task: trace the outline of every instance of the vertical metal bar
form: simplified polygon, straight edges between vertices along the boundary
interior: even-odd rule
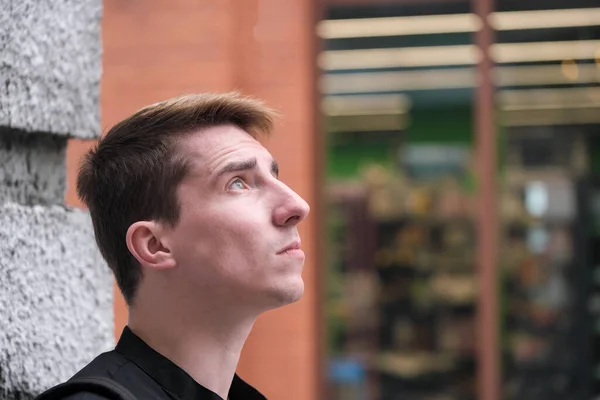
[[[328,236],[325,222],[326,206],[326,200],[324,194],[326,170],[326,146],[325,133],[321,127],[320,110],[318,106],[322,100],[318,85],[319,78],[322,73],[317,62],[318,55],[323,49],[323,40],[317,35],[316,29],[312,29],[311,55],[313,82],[311,89],[312,93],[314,110],[312,123],[313,147],[315,167],[314,172],[314,180],[315,202],[311,206],[311,211],[314,215],[315,226],[313,233],[318,238],[315,242],[315,268],[317,277],[315,281],[316,289],[315,313],[318,343],[316,347],[317,355],[317,364],[315,368],[318,400],[325,400],[330,397],[328,392],[329,386],[327,376],[329,358],[327,345],[327,325],[325,309],[326,300],[325,289],[327,284],[325,270],[329,267],[326,262],[326,255],[324,246],[325,240]],[[312,5],[312,23],[314,27],[325,17],[326,5],[324,0],[308,0]]]
[[[478,174],[477,194],[478,208],[477,226],[478,230],[477,257],[479,288],[478,317],[477,329],[478,337],[478,400],[498,400],[500,396],[500,349],[498,320],[500,316],[498,290],[499,286],[497,268],[497,235],[498,231],[496,183],[497,168],[496,133],[494,118],[494,103],[493,62],[490,55],[490,50],[494,40],[494,33],[489,23],[489,17],[493,9],[493,0],[472,0],[473,11],[483,20],[482,28],[475,35],[476,43],[481,52],[481,59],[476,69],[478,85],[476,89],[475,104],[476,152],[476,163]]]

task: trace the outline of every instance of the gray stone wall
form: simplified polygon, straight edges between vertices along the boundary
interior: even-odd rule
[[[89,216],[85,211],[68,207],[63,203],[66,187],[66,149],[68,138],[94,139],[100,133],[99,86],[101,71],[100,25],[102,16],[102,0],[0,0],[0,400],[30,399],[45,389],[68,378],[97,355],[113,347],[112,277],[96,247]]]

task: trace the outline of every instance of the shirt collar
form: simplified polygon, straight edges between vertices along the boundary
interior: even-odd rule
[[[126,326],[123,331],[115,350],[122,355],[129,359],[157,382],[168,392],[181,400],[224,400],[216,394],[198,383],[185,371],[149,346]],[[246,399],[267,400],[258,391],[242,380],[236,373],[229,393],[229,400]]]

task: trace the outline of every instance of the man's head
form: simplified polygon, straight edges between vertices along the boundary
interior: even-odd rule
[[[113,127],[86,156],[81,165],[77,183],[78,194],[89,208],[99,248],[111,269],[127,302],[132,305],[139,287],[149,275],[170,289],[187,293],[209,292],[213,295],[250,305],[268,308],[297,300],[302,295],[303,285],[300,275],[304,259],[303,252],[296,250],[284,251],[290,246],[297,247],[299,239],[296,225],[308,215],[309,207],[298,195],[277,179],[278,169],[270,154],[257,140],[260,135],[270,133],[274,113],[260,102],[233,94],[183,96],[146,107]]]

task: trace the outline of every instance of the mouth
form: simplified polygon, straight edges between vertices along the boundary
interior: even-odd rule
[[[276,253],[279,255],[286,255],[291,256],[304,257],[304,252],[301,250],[300,245],[301,244],[300,240],[297,240],[292,242],[282,249]]]

